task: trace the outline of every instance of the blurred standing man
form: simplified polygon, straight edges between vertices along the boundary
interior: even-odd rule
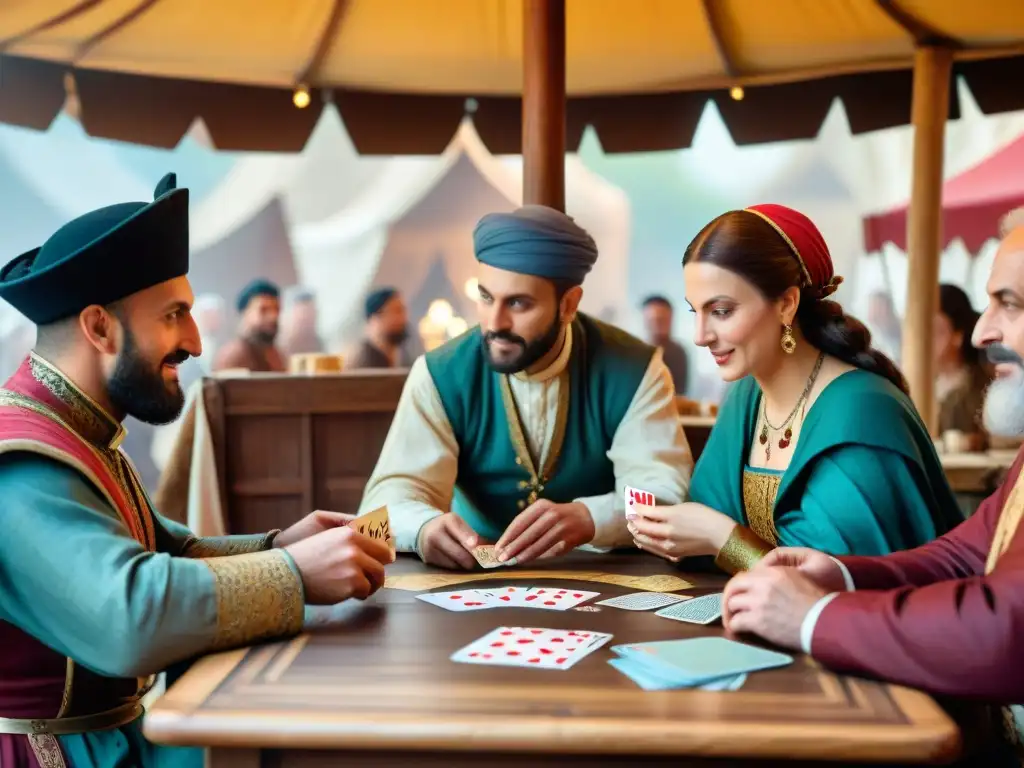
[[[686,352],[678,343],[671,338],[673,326],[674,312],[672,304],[664,296],[653,295],[644,300],[642,307],[644,323],[648,342],[653,346],[661,348],[665,364],[671,372],[677,396],[687,393],[689,383],[688,360]]]
[[[383,368],[404,367],[408,365],[403,346],[408,337],[407,312],[404,302],[396,287],[383,287],[372,292],[365,298],[364,309],[366,320],[366,335],[351,362],[345,367],[356,368]]]
[[[277,286],[265,279],[257,279],[247,285],[238,296],[237,309],[241,317],[238,337],[224,346],[218,353],[214,366],[214,371],[227,369],[242,368],[255,372],[284,372],[287,368],[282,355],[275,345],[279,327],[280,305],[280,292]]]

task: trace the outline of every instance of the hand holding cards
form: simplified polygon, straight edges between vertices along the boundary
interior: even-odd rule
[[[395,555],[386,538],[358,534],[355,524],[360,519],[339,525],[286,545],[282,548],[292,560],[301,578],[306,603],[310,605],[334,605],[351,598],[364,600],[384,585],[386,565],[394,562]]]

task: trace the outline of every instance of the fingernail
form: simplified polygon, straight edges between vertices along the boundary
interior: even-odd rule
[[[505,562],[508,558],[509,557],[505,554],[503,553],[498,556],[499,563],[500,562]]]
[[[476,546],[477,542],[475,537],[470,537],[465,540],[465,546],[472,548]]]

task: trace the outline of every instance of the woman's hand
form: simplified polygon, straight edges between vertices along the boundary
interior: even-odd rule
[[[702,504],[688,502],[676,505],[651,507],[639,505],[630,508],[636,511],[636,517],[629,521],[628,526],[637,547],[677,563],[681,558],[705,555],[716,555],[728,539],[736,524],[731,518]]]

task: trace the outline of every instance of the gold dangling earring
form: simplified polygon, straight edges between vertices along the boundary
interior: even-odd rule
[[[796,342],[791,325],[785,325],[781,339],[781,347],[786,354],[794,354],[796,347]]]

